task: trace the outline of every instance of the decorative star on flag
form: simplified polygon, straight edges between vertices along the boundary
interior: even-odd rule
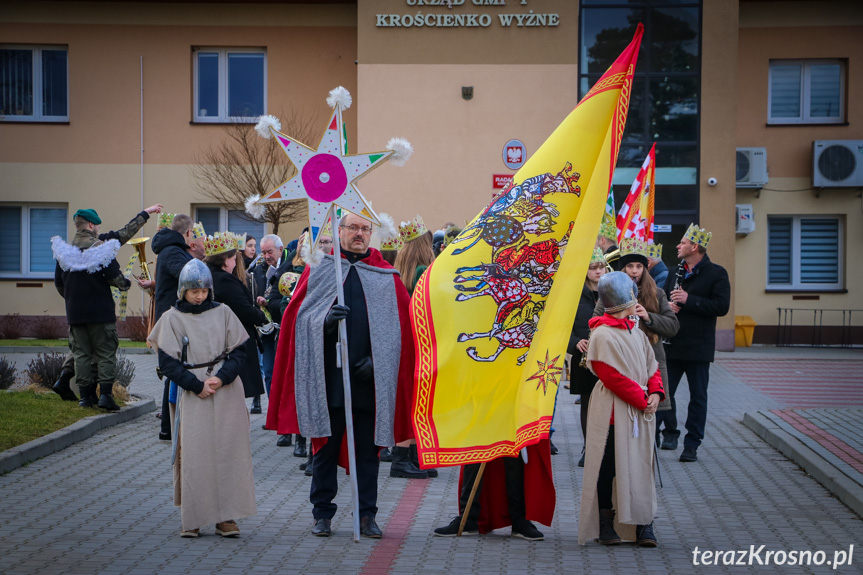
[[[555,365],[560,357],[559,355],[549,362],[549,354],[547,349],[544,362],[537,360],[538,366],[538,371],[528,378],[527,381],[538,380],[537,391],[542,386],[544,396],[550,383],[558,386],[557,378],[562,372],[562,368]]]
[[[379,219],[367,201],[357,188],[356,181],[391,158],[395,165],[404,165],[412,151],[410,143],[402,139],[394,138],[389,141],[387,151],[351,155],[347,154],[346,133],[342,119],[342,111],[350,106],[352,98],[346,89],[340,87],[331,91],[327,101],[334,110],[318,146],[314,149],[279,131],[281,127],[277,119],[272,116],[263,116],[256,127],[259,134],[266,138],[275,137],[298,172],[295,176],[261,198],[250,198],[247,204],[247,210],[254,215],[255,208],[263,209],[262,204],[307,198],[312,245],[316,246],[321,231],[330,217],[330,213],[334,205],[370,220],[373,224],[380,225]]]

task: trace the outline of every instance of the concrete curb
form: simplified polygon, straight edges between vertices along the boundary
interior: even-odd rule
[[[0,355],[24,353],[68,353],[70,349],[66,346],[0,346]],[[129,355],[139,355],[154,354],[153,350],[149,348],[131,347],[119,347],[117,352],[121,351]]]
[[[0,475],[7,473],[26,464],[54,453],[92,436],[100,430],[132,420],[156,409],[155,402],[152,397],[142,397],[140,401],[124,406],[120,411],[91,416],[80,420],[67,427],[0,453]]]
[[[784,430],[774,421],[762,412],[744,414],[743,424],[764,440],[770,445],[799,466],[857,514],[863,517],[863,487],[843,473],[820,455],[793,435]]]

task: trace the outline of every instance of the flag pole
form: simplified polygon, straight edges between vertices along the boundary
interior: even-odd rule
[[[360,524],[357,473],[352,412],[352,402],[346,322],[343,318],[339,323],[339,355],[343,381],[345,410],[347,448],[350,474],[349,473],[352,495],[353,519],[353,533],[355,542],[359,542],[360,534]],[[333,244],[337,290],[337,304],[344,306],[344,294],[340,244],[338,234],[336,232]],[[330,216],[331,226],[335,232],[339,223],[335,221],[335,212],[330,205]]]
[[[457,534],[457,536],[461,537],[470,510],[471,508],[487,462],[483,461],[480,466],[475,479],[465,508],[462,513],[462,517]]]

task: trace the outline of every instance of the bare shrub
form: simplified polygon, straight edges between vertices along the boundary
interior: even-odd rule
[[[126,317],[126,335],[133,341],[141,342],[146,341],[148,334],[147,318],[142,315],[131,315]]]
[[[17,339],[21,337],[22,327],[22,320],[19,313],[9,313],[4,315],[2,336],[6,339]]]
[[[26,372],[31,383],[50,390],[59,377],[65,360],[65,354],[59,353],[45,353],[38,355],[36,359],[31,360],[28,364]]]
[[[58,339],[67,335],[54,319],[49,316],[45,315],[34,322],[32,330],[34,336],[38,339],[44,339],[48,340],[53,339]]]
[[[5,357],[0,357],[0,390],[6,390],[12,387],[16,383],[17,375],[14,364]]]
[[[116,383],[125,388],[128,388],[134,378],[136,366],[134,362],[128,358],[125,352],[119,350],[117,357],[115,375]]]

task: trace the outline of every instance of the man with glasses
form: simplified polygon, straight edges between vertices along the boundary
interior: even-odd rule
[[[350,365],[352,415],[355,444],[361,535],[378,539],[382,534],[375,521],[380,447],[389,447],[413,437],[410,415],[413,392],[414,351],[409,316],[409,296],[395,269],[383,259],[379,251],[369,247],[371,228],[369,221],[349,213],[338,222],[345,305],[338,305],[334,255],[327,255],[319,265],[306,267],[296,287],[283,319],[283,337],[279,343],[267,427],[282,433],[299,433],[312,438],[315,448],[310,498],[315,522],[312,533],[323,538],[331,535],[331,521],[337,509],[334,499],[338,488],[337,466],[346,428],[345,400],[341,366]],[[337,358],[339,322],[346,320],[348,358]]]

